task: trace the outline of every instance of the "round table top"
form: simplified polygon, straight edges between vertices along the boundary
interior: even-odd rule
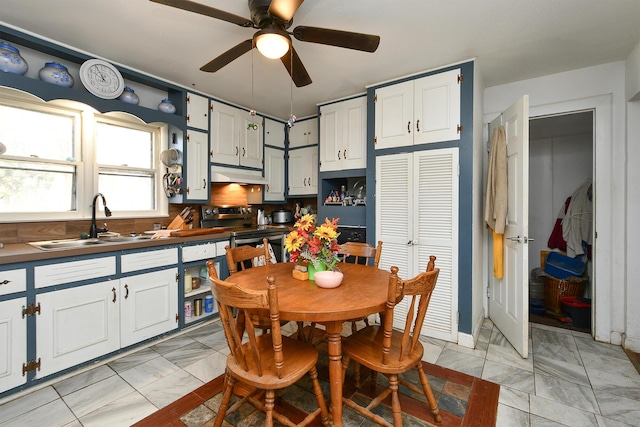
[[[227,278],[227,282],[236,283],[245,289],[265,290],[267,286],[266,276],[270,275],[274,276],[278,294],[278,302],[281,320],[317,322],[342,321],[366,316],[383,311],[386,303],[390,272],[374,267],[355,264],[342,263],[338,266],[344,274],[344,279],[340,286],[330,289],[319,288],[314,281],[294,279],[292,273],[294,264],[289,262],[273,264],[245,269]]]

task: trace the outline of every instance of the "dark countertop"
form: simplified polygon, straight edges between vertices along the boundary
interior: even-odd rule
[[[113,242],[97,245],[86,246],[75,248],[52,250],[41,250],[26,243],[4,244],[4,248],[0,248],[0,266],[8,264],[52,259],[94,254],[99,254],[117,251],[175,245],[198,242],[215,241],[229,239],[229,232],[208,234],[186,237],[172,237],[157,239],[148,239],[125,242]]]

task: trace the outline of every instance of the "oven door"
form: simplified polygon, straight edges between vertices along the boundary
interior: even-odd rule
[[[267,238],[269,243],[271,246],[277,262],[288,262],[288,255],[285,246],[285,232],[275,232],[267,235],[255,236],[248,235],[231,236],[230,241],[230,247],[236,247],[245,245],[256,246],[262,244],[263,238]]]

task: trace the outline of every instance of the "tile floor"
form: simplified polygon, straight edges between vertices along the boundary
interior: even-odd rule
[[[596,342],[587,334],[536,324],[530,326],[530,354],[528,359],[522,359],[490,321],[486,319],[475,349],[463,348],[451,343],[426,338],[426,361],[501,384],[497,427],[529,426],[534,427],[573,426],[616,427],[640,425],[640,376],[621,347]],[[159,342],[56,381],[28,394],[0,404],[0,426],[128,426],[154,412],[223,373],[225,359],[228,352],[221,327],[215,320]]]

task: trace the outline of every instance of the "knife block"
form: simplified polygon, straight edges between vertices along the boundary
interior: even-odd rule
[[[190,229],[190,224],[187,224],[184,220],[180,215],[177,215],[167,227],[168,230],[186,230]]]

